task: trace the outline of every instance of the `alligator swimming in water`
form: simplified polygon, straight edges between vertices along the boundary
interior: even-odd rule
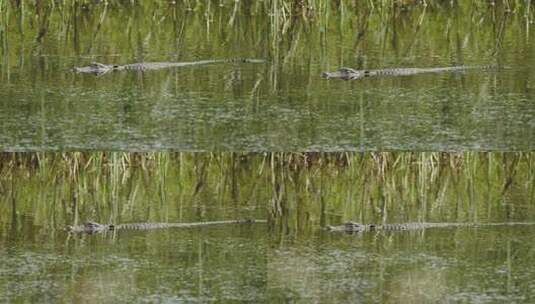
[[[486,223],[438,223],[420,222],[416,222],[393,224],[364,224],[353,222],[348,222],[338,226],[326,226],[326,230],[333,231],[339,231],[352,233],[356,232],[377,231],[389,231],[412,230],[421,230],[431,228],[443,228],[466,227],[476,227],[499,226],[522,225],[535,225],[535,223],[527,222]]]
[[[323,72],[322,77],[327,79],[336,78],[347,80],[355,80],[369,77],[392,76],[400,76],[413,75],[427,73],[447,72],[454,71],[462,71],[470,69],[485,69],[495,67],[493,66],[467,66],[464,65],[460,66],[443,67],[429,68],[391,68],[383,69],[361,70],[357,70],[345,67],[333,72]]]
[[[74,226],[68,225],[65,229],[66,231],[76,233],[83,232],[91,234],[94,233],[107,231],[128,230],[148,230],[172,228],[191,228],[215,225],[230,224],[241,224],[262,223],[266,223],[266,220],[246,219],[241,220],[231,220],[211,221],[203,222],[181,223],[138,223],[116,224],[101,224],[90,221],[86,222],[82,225]]]
[[[204,60],[188,62],[143,62],[123,65],[111,64],[105,64],[94,62],[87,66],[73,68],[73,71],[79,73],[92,73],[97,75],[101,75],[112,71],[125,70],[142,71],[163,69],[167,68],[180,67],[218,63],[262,63],[266,61],[261,59],[241,58],[231,58],[229,59],[222,59]]]

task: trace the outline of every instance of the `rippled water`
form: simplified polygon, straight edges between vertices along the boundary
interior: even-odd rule
[[[275,243],[270,251],[268,266],[268,289],[270,295],[284,301],[304,303],[317,302],[327,303],[338,302],[353,303],[358,302],[375,303],[463,303],[532,302],[535,298],[535,269],[530,261],[533,256],[535,225],[519,227],[431,229],[424,231],[385,232],[348,235],[344,234],[317,233],[312,236],[298,236],[286,238],[284,242]]]
[[[439,222],[532,222],[535,217],[533,154],[535,134],[534,30],[535,11],[520,2],[418,1],[196,1],[147,2],[113,1],[0,2],[0,152],[38,152],[0,155],[0,302],[181,303],[197,302],[308,303],[535,303],[534,226],[461,228],[352,234],[328,233],[321,228],[350,220],[368,223],[420,221]],[[241,218],[269,219],[266,224],[70,235],[63,231],[64,226],[92,220],[104,223],[158,222],[191,222]],[[100,75],[73,73],[72,67],[85,66],[94,61],[111,64],[158,61],[182,62],[224,58],[260,58],[264,63],[222,63],[142,72],[116,71]],[[344,67],[367,69],[402,67],[441,67],[461,65],[495,65],[491,68],[398,77],[369,78],[352,81],[320,78],[321,73]]]
[[[452,151],[471,150],[525,151],[534,149],[535,135],[534,79],[531,67],[535,64],[533,31],[526,30],[524,18],[509,18],[507,13],[461,3],[456,9],[463,13],[447,14],[448,8],[425,9],[418,6],[390,20],[386,14],[357,9],[345,15],[336,10],[326,13],[330,22],[317,21],[309,23],[297,18],[294,25],[281,34],[261,6],[239,6],[232,25],[226,22],[233,16],[234,8],[223,4],[210,13],[217,22],[207,22],[201,8],[182,18],[167,16],[171,12],[155,4],[138,7],[92,6],[92,12],[66,18],[60,9],[50,9],[51,21],[42,42],[36,42],[37,29],[24,23],[17,28],[19,18],[36,19],[29,9],[20,16],[15,12],[9,15],[11,34],[5,36],[4,60],[0,62],[0,119],[1,123],[0,146],[2,151],[97,150],[153,151],[161,149],[187,151],[353,151],[399,150]],[[482,65],[495,64],[500,68],[350,81],[320,79],[320,73],[344,66],[360,68],[452,66],[457,64]],[[188,61],[235,57],[264,58],[266,63],[236,63],[195,66],[140,73],[129,71],[112,72],[101,76],[75,74],[68,69],[95,61],[118,64],[146,61]],[[503,27],[499,36],[494,32],[497,24]],[[125,20],[132,23],[121,33]],[[152,27],[153,16],[161,22]],[[248,9],[259,10],[253,16]],[[75,19],[79,27],[71,27]],[[175,14],[182,12],[180,4]]]
[[[4,160],[0,169],[0,294],[5,302],[224,302],[373,303],[440,302],[461,303],[532,302],[535,298],[535,269],[533,265],[535,225],[432,229],[416,231],[372,232],[350,234],[322,231],[324,225],[337,225],[349,220],[367,223],[424,221],[433,222],[535,222],[533,153],[413,153],[317,154],[153,153],[87,153],[0,155]],[[145,231],[121,231],[97,234],[66,234],[63,226],[90,220],[105,223],[157,222],[191,222],[240,218],[269,219],[266,223]]]
[[[103,235],[68,235],[63,232],[57,232],[52,236],[44,234],[37,239],[20,242],[3,239],[0,243],[0,254],[2,261],[0,268],[0,293],[6,302],[122,302],[179,302],[224,300],[229,301],[257,301],[265,298],[266,272],[266,240],[265,225],[242,227],[228,227],[193,229],[189,230],[125,232]],[[13,232],[0,230],[0,234],[10,233],[11,237]]]
[[[162,302],[219,301],[324,303],[345,302],[399,303],[404,302],[442,302],[461,303],[530,302],[535,299],[535,270],[532,266],[535,225],[526,227],[450,228],[408,232],[404,231],[347,235],[315,231],[312,235],[286,236],[268,231],[262,226],[193,229],[186,231],[123,232],[116,235],[73,236],[57,233],[54,237],[43,235],[37,240],[19,243],[3,240],[0,248],[0,293],[7,302],[21,301],[42,302]]]

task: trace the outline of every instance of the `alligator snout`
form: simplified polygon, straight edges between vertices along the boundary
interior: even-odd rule
[[[326,72],[322,72],[321,77],[324,78],[330,78],[330,73]]]

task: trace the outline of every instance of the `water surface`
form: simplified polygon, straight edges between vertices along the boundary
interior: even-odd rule
[[[239,301],[254,302],[265,298],[266,274],[266,239],[265,226],[246,225],[241,227],[234,226],[152,231],[121,232],[96,235],[69,235],[65,232],[35,231],[16,231],[4,226],[0,227],[0,254],[2,261],[0,268],[0,293],[6,302],[69,302],[130,303],[134,302],[167,303],[202,301]],[[29,228],[29,224],[24,223],[24,227]]]
[[[170,5],[152,4],[72,5],[45,7],[28,5],[21,11],[10,6],[4,12],[3,59],[0,63],[0,147],[3,151],[96,150],[149,151],[162,150],[199,151],[379,151],[390,150],[462,151],[471,150],[530,151],[535,140],[534,72],[527,67],[535,66],[534,31],[529,31],[532,14],[520,7],[513,15],[501,6],[472,5],[466,1],[453,6],[443,5],[371,8],[364,4],[333,4],[329,7],[318,6],[316,19],[302,19],[299,14],[290,19],[262,3],[250,4],[222,1],[221,5],[207,6],[199,4],[191,11],[183,4]],[[68,70],[94,61],[121,64],[144,61],[189,61],[233,57],[266,58],[265,64],[218,64],[140,73],[123,71],[99,76],[74,74]],[[320,79],[320,73],[344,66],[360,68],[452,66],[460,64],[480,65],[494,64],[502,68],[460,72],[346,81]]]
[[[424,231],[406,231],[353,234],[316,233],[287,237],[271,246],[268,262],[268,291],[270,296],[284,302],[308,303],[312,302],[327,303],[337,302],[352,303],[358,302],[377,303],[525,303],[535,300],[535,269],[530,261],[533,256],[534,226],[511,227],[431,229]]]
[[[276,153],[272,154],[240,153],[92,153],[1,154],[0,168],[0,296],[7,302],[103,302],[123,303],[142,302],[226,302],[371,303],[436,302],[463,303],[530,302],[534,300],[535,269],[533,265],[535,225],[432,229],[417,231],[373,232],[350,234],[322,231],[324,225],[337,225],[349,220],[365,223],[400,223],[413,221],[482,223],[491,222],[535,222],[535,186],[532,153]],[[189,229],[168,229],[149,231],[122,231],[90,235],[65,233],[64,226],[91,220],[104,223],[159,222],[191,222],[241,218],[269,219],[267,224],[222,225]]]

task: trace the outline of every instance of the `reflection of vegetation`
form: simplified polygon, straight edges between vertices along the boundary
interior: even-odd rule
[[[244,191],[258,182],[257,174],[252,170],[237,169],[243,161],[234,154],[215,155],[207,154],[170,154],[166,153],[152,154],[104,153],[82,153],[50,154],[45,153],[27,154],[3,154],[1,164],[1,177],[0,188],[9,195],[2,196],[1,215],[5,217],[11,214],[22,216],[31,214],[37,224],[52,227],[62,226],[67,222],[76,222],[90,218],[103,222],[149,221],[182,221],[208,219],[228,219],[248,217],[261,218],[265,216],[262,204],[254,199],[255,192]],[[248,186],[241,189],[243,183]],[[1,218],[5,223],[8,218]]]
[[[284,229],[306,229],[311,224],[324,224],[328,222],[339,222],[347,220],[357,220],[363,222],[397,222],[421,220],[428,221],[506,221],[510,219],[529,219],[533,217],[534,190],[535,192],[532,154],[470,153],[376,153],[350,154],[327,154],[317,159],[318,165],[304,170],[279,170],[274,180],[274,188],[273,204],[270,209],[272,216],[281,219],[280,225]]]
[[[3,102],[2,113],[15,121],[25,119],[36,122],[18,139],[16,123],[6,123],[6,146],[21,150],[36,147],[79,147],[79,139],[99,138],[102,146],[82,146],[93,149],[131,149],[122,140],[127,137],[149,151],[153,146],[208,151],[215,149],[242,150],[314,150],[327,146],[332,149],[435,149],[437,141],[444,150],[463,148],[530,150],[529,115],[533,109],[524,101],[533,99],[532,70],[521,68],[535,65],[530,26],[534,13],[529,4],[512,1],[491,3],[464,1],[391,1],[178,1],[174,2],[106,1],[0,1],[0,38],[1,42],[0,97]],[[502,73],[493,72],[440,75],[355,82],[323,81],[320,72],[341,67],[444,66],[462,64],[503,64],[515,68]],[[138,61],[168,60],[177,61],[229,57],[267,58],[268,63],[260,65],[222,65],[180,69],[145,74],[117,73],[101,78],[65,72],[70,68],[94,61],[123,64]],[[156,136],[161,142],[138,142]],[[402,140],[415,139],[419,142],[397,144]],[[16,106],[8,103],[17,100]]]
[[[326,232],[303,233],[296,235],[276,234],[277,242],[272,241],[268,261],[268,288],[270,296],[287,302],[402,303],[429,303],[446,302],[452,298],[456,302],[475,302],[484,294],[486,298],[508,297],[512,299],[532,293],[527,278],[532,281],[535,276],[530,263],[533,253],[530,249],[530,240],[534,231],[532,227],[505,227],[494,229],[440,229],[421,232],[368,233],[364,234],[334,234]]]
[[[248,216],[262,217],[266,207],[272,219],[284,229],[303,229],[350,219],[368,222],[421,220],[434,221],[488,221],[525,220],[534,214],[535,179],[532,153],[273,153],[269,154],[209,153],[113,153],[90,152],[57,154],[52,153],[2,154],[0,165],[0,191],[7,194],[2,196],[2,222],[9,222],[9,215],[17,216],[32,215],[37,224],[52,227],[91,218],[105,222],[137,221],[148,220],[159,221],[234,218]]]
[[[322,57],[322,65],[342,63],[349,60],[358,65],[366,64],[373,45],[380,45],[387,61],[389,57],[412,62],[422,55],[420,51],[433,43],[435,51],[455,52],[474,47],[500,55],[506,35],[527,36],[534,14],[529,2],[509,1],[487,3],[428,1],[330,1],[321,0],[299,1],[280,0],[260,1],[177,1],[167,3],[119,1],[81,1],[72,0],[59,2],[41,1],[29,3],[22,1],[0,1],[0,36],[3,53],[12,59],[11,65],[18,65],[21,52],[30,51],[34,55],[48,56],[52,50],[57,55],[112,59],[116,57],[133,57],[139,60],[149,57],[187,57],[205,55],[209,51],[211,57],[231,54],[267,56],[275,61],[270,74],[272,82],[278,83],[280,68],[285,69],[298,58],[313,60],[309,52],[311,48],[324,54],[337,54],[334,58]],[[246,54],[240,46],[245,42],[254,48]],[[455,53],[454,61],[463,61],[462,53]],[[390,62],[372,62],[373,65],[388,65]],[[286,63],[282,68],[278,63]],[[218,47],[223,42],[224,48]]]

